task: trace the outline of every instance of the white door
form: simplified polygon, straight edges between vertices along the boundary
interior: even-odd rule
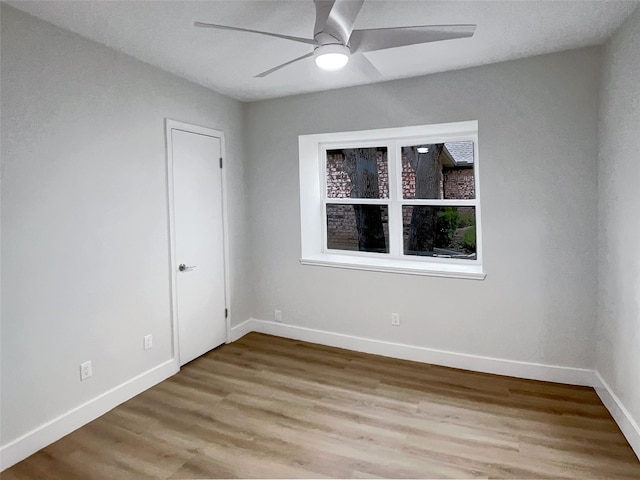
[[[225,281],[221,157],[221,138],[213,136],[170,128],[173,170],[174,227],[175,249],[176,308],[178,328],[179,365],[183,365],[225,342],[226,338],[225,301]]]

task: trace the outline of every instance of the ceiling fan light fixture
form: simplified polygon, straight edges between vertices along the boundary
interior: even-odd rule
[[[341,69],[348,63],[350,52],[349,48],[343,45],[335,44],[328,45],[322,45],[317,47],[314,52],[315,61],[318,67],[327,71],[335,71]]]

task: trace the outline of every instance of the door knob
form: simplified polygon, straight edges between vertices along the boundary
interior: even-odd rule
[[[183,263],[184,264],[180,264],[178,268],[180,272],[196,268],[196,266],[194,265],[187,265]]]

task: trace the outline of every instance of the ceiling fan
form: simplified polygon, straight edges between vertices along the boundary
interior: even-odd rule
[[[471,24],[457,25],[426,25],[354,30],[354,24],[365,0],[314,0],[316,11],[316,18],[313,38],[304,38],[237,27],[199,22],[195,22],[193,26],[198,27],[246,32],[289,40],[313,46],[313,51],[258,74],[254,77],[264,77],[284,67],[313,56],[318,67],[325,70],[339,70],[351,60],[359,70],[375,80],[383,77],[362,53],[410,45],[469,37],[473,36],[476,26]]]

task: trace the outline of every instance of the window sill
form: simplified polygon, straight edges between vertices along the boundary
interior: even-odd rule
[[[455,278],[479,280],[483,280],[486,276],[482,269],[482,265],[465,265],[457,263],[447,263],[386,259],[345,255],[325,254],[317,254],[304,257],[299,260],[302,265],[322,266],[329,267],[361,270],[392,273]]]

